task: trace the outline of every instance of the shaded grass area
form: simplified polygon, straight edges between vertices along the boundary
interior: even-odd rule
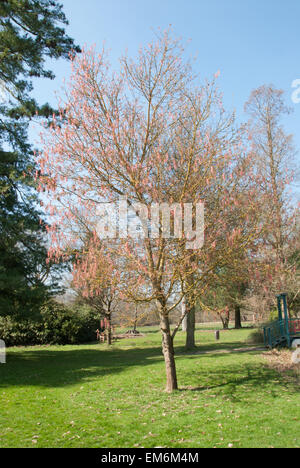
[[[299,426],[299,388],[276,370],[266,366],[259,350],[253,351],[213,354],[184,353],[184,334],[180,332],[176,338],[176,360],[180,390],[170,395],[164,392],[165,378],[164,362],[160,346],[160,333],[154,327],[142,329],[144,337],[117,341],[109,350],[104,344],[18,348],[8,349],[7,364],[0,366],[0,447],[228,447],[229,443],[236,447],[300,447]],[[248,346],[245,342],[250,330],[233,330],[222,332],[220,342],[214,341],[214,333],[197,328],[198,351],[231,350]]]

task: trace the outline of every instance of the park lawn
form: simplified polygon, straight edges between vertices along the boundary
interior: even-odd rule
[[[0,365],[0,447],[188,447],[273,447],[300,447],[300,433],[299,420],[300,412],[299,387],[294,379],[289,379],[268,366],[260,350],[245,350],[241,353],[234,349],[248,346],[245,341],[250,331],[246,329],[238,331],[232,330],[221,332],[221,342],[215,342],[214,333],[198,328],[197,333],[198,353],[184,353],[184,335],[180,331],[176,337],[177,370],[180,390],[171,394],[164,393],[165,377],[164,363],[160,345],[160,334],[155,327],[143,328],[144,337],[120,340],[107,349],[106,344],[98,344],[9,348],[7,355],[7,363]]]

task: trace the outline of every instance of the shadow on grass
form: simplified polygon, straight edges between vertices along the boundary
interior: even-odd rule
[[[254,345],[248,344],[242,341],[237,341],[225,342],[220,341],[216,342],[211,342],[205,343],[205,342],[191,350],[186,350],[184,346],[176,346],[176,354],[181,355],[195,355],[207,352],[222,351],[226,352],[226,351],[234,353],[235,352],[240,352],[244,348],[245,352],[249,351],[249,349],[253,347],[253,349],[258,348],[262,348],[264,344],[260,345]]]
[[[93,349],[89,349],[88,346],[80,345],[72,348],[62,346],[57,349],[40,348],[34,349],[31,348],[10,353],[8,352],[6,364],[0,367],[0,389],[9,385],[15,386],[32,385],[51,387],[67,386],[81,381],[92,380],[111,374],[117,374],[122,372],[131,367],[138,366],[149,366],[164,360],[160,348],[134,348],[126,350],[118,349],[108,349],[98,345],[98,350],[96,345]]]
[[[16,386],[65,387],[79,383],[93,381],[100,381],[102,377],[120,374],[133,367],[139,368],[143,367],[150,371],[151,366],[158,364],[162,367],[158,372],[164,374],[164,363],[160,346],[143,348],[134,348],[124,349],[118,348],[108,349],[101,346],[80,345],[71,347],[33,348],[17,350],[8,353],[7,364],[0,366],[0,388],[4,389],[9,386]],[[285,383],[274,370],[268,368],[260,363],[235,362],[233,357],[229,363],[230,354],[179,354],[179,347],[176,351],[176,361],[178,365],[178,374],[181,390],[202,392],[206,390],[218,390],[232,400],[245,399],[241,394],[241,390],[245,387],[247,392],[253,393],[260,389],[270,386],[272,381],[280,379],[279,391]],[[229,351],[232,346],[241,346],[241,342],[227,343]],[[188,387],[182,387],[183,382],[192,384]],[[260,351],[252,351],[251,355],[260,353]],[[220,347],[226,345],[221,343]],[[145,374],[141,375],[141,380]],[[295,391],[299,391],[298,387]]]
[[[268,393],[268,397],[275,397],[281,396],[284,390],[299,394],[299,386],[296,382],[292,382],[287,380],[275,370],[270,368],[266,365],[258,363],[228,364],[228,361],[222,363],[227,355],[206,355],[205,359],[217,358],[218,366],[210,369],[208,364],[206,368],[199,369],[199,379],[195,379],[195,372],[185,371],[185,380],[192,382],[199,380],[199,385],[192,385],[180,388],[180,391],[189,391],[196,392],[215,391],[222,394],[223,397],[235,402],[244,401],[250,398],[260,395],[266,390]]]

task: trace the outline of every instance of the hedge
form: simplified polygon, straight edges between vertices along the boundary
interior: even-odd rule
[[[99,320],[94,311],[86,306],[77,306],[74,309],[54,302],[51,302],[42,307],[39,318],[34,320],[32,319],[17,319],[11,316],[0,317],[0,339],[5,341],[6,346],[20,346],[49,344],[77,344],[96,340],[96,329],[99,328]]]

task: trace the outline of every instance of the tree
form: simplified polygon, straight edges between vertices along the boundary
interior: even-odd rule
[[[242,328],[241,309],[248,287],[250,280],[249,276],[250,276],[249,264],[250,260],[250,252],[248,251],[241,256],[237,255],[235,259],[233,256],[231,263],[220,270],[218,277],[217,284],[221,289],[221,293],[223,297],[223,301],[229,311],[232,311],[234,316],[235,328],[238,329]]]
[[[252,152],[256,171],[261,173],[263,177],[263,183],[259,188],[264,197],[263,212],[264,236],[259,245],[252,266],[252,289],[258,295],[267,300],[270,306],[274,304],[276,295],[283,291],[290,292],[291,288],[296,290],[299,283],[299,278],[296,273],[297,269],[297,256],[292,255],[299,241],[297,230],[297,221],[298,211],[288,192],[295,177],[295,164],[294,160],[295,152],[292,135],[287,135],[281,123],[283,116],[291,111],[284,102],[283,91],[270,86],[262,86],[253,91],[245,108],[250,117],[248,125],[249,132],[252,143]]]
[[[227,293],[225,288],[222,284],[214,283],[213,287],[208,287],[206,292],[202,300],[198,298],[198,306],[200,306],[202,310],[209,312],[213,315],[219,318],[222,323],[224,329],[228,329],[230,321],[230,309],[228,305],[228,300]]]
[[[140,304],[136,302],[120,301],[118,308],[118,313],[117,315],[118,321],[122,327],[129,329],[128,331],[134,335],[139,333],[137,329],[138,325],[143,323],[143,321],[149,317],[150,313],[146,304]],[[152,311],[154,316],[155,318],[155,311]]]
[[[27,134],[29,122],[37,113],[45,117],[54,112],[48,104],[40,106],[31,96],[32,86],[31,79],[35,77],[54,78],[53,73],[44,67],[46,57],[55,58],[63,57],[67,59],[72,49],[79,50],[59,25],[68,24],[60,5],[51,0],[3,0],[0,4],[0,77],[1,91],[0,114],[0,293],[0,313],[5,314],[14,313],[35,312],[50,292],[58,293],[58,286],[56,280],[59,275],[59,266],[47,263],[46,231],[47,225],[42,219],[42,215],[35,190],[33,151],[29,143]]]
[[[109,253],[103,244],[98,239],[94,239],[94,243],[87,242],[86,248],[82,249],[77,257],[74,267],[73,274],[73,287],[80,291],[81,296],[85,299],[88,304],[94,306],[105,319],[107,326],[107,344],[111,346],[112,340],[112,315],[117,306],[121,289],[122,281],[118,267],[118,264]]]
[[[58,119],[54,119],[50,133],[45,132],[44,149],[38,159],[41,170],[40,189],[47,190],[51,199],[49,206],[59,221],[60,230],[54,228],[50,255],[58,259],[67,250],[71,251],[80,243],[81,231],[87,228],[92,232],[90,247],[91,252],[99,228],[97,210],[105,202],[113,203],[120,214],[120,205],[130,208],[139,216],[142,228],[138,230],[119,228],[115,245],[108,239],[109,248],[126,264],[126,281],[122,281],[122,292],[127,299],[137,302],[155,302],[159,317],[167,381],[166,388],[168,392],[178,389],[174,352],[174,339],[184,316],[171,331],[170,316],[184,296],[190,300],[188,311],[221,265],[227,264],[234,251],[243,251],[259,232],[257,218],[256,180],[248,170],[251,160],[247,152],[241,145],[239,133],[235,129],[233,117],[224,111],[215,83],[216,77],[199,88],[189,64],[184,59],[181,43],[168,32],[158,35],[157,40],[141,50],[136,61],[123,57],[121,61],[121,71],[111,74],[104,51],[99,56],[92,50],[86,51],[72,62],[73,68],[71,83]],[[205,200],[205,249],[200,248],[203,232],[202,210]]]

